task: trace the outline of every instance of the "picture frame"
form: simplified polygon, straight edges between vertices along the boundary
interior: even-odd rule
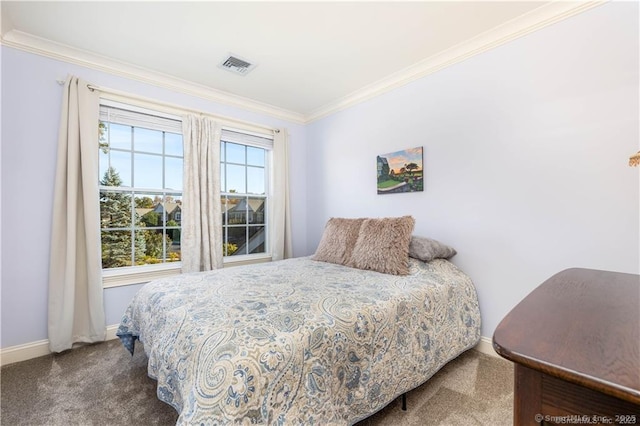
[[[387,194],[413,192],[422,192],[424,188],[423,146],[410,148],[399,151],[378,155],[376,159],[377,171],[377,194]]]

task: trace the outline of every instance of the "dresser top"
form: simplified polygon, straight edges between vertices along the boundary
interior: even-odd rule
[[[574,268],[563,271],[548,279],[525,298],[503,319],[496,329],[493,339],[494,349],[503,357],[519,364],[633,403],[640,404],[640,275]]]

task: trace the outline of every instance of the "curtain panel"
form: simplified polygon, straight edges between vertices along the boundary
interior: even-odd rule
[[[75,342],[91,343],[106,340],[106,331],[103,298],[100,235],[99,185],[98,175],[99,171],[98,157],[99,141],[99,94],[88,88],[87,82],[70,75],[65,81],[59,131],[50,252],[48,315],[48,330],[50,350],[55,353],[70,349]]]
[[[220,186],[220,146],[221,128],[219,124],[207,117],[192,115],[186,115],[183,120],[184,168],[182,232],[181,237],[181,252],[182,272],[191,272],[204,271],[221,268],[223,264],[222,241],[222,220]]]
[[[292,257],[291,217],[290,212],[289,187],[289,138],[286,129],[281,129],[274,134],[274,146],[273,150],[274,166],[274,181],[272,194],[273,212],[271,224],[271,235],[272,242],[271,246],[272,260],[280,260]]]

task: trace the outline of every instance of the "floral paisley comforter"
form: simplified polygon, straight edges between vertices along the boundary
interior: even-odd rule
[[[116,335],[131,352],[137,338],[142,342],[147,355],[149,376],[157,380],[157,396],[179,412],[178,424],[348,425],[363,419],[382,408],[399,395],[422,384],[446,363],[477,343],[480,336],[480,316],[475,289],[469,277],[448,261],[439,259],[428,263],[410,259],[411,275],[395,276],[300,258],[185,275],[150,282],[139,291],[126,311]]]

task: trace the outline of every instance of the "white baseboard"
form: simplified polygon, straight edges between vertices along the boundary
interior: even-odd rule
[[[487,337],[482,335],[479,343],[473,349],[484,354],[496,357],[500,357],[494,349],[493,350],[492,338]]]
[[[115,334],[119,326],[119,324],[115,324],[117,325],[112,325],[107,327],[106,334],[106,340],[113,340],[117,338],[116,334]]]
[[[34,342],[10,347],[1,350],[0,355],[0,366],[2,366],[50,354],[48,340],[42,340]],[[492,339],[488,337],[482,336],[478,344],[473,349],[481,353],[497,357],[499,356],[492,347]],[[106,332],[106,340],[112,340],[117,338],[116,333],[118,325],[112,325],[107,327]]]
[[[23,361],[34,358],[51,354],[49,347],[49,341],[46,339],[25,344],[13,346],[0,350],[0,366],[8,365],[17,362]],[[106,328],[106,340],[117,339],[116,333],[118,325],[111,325]]]

